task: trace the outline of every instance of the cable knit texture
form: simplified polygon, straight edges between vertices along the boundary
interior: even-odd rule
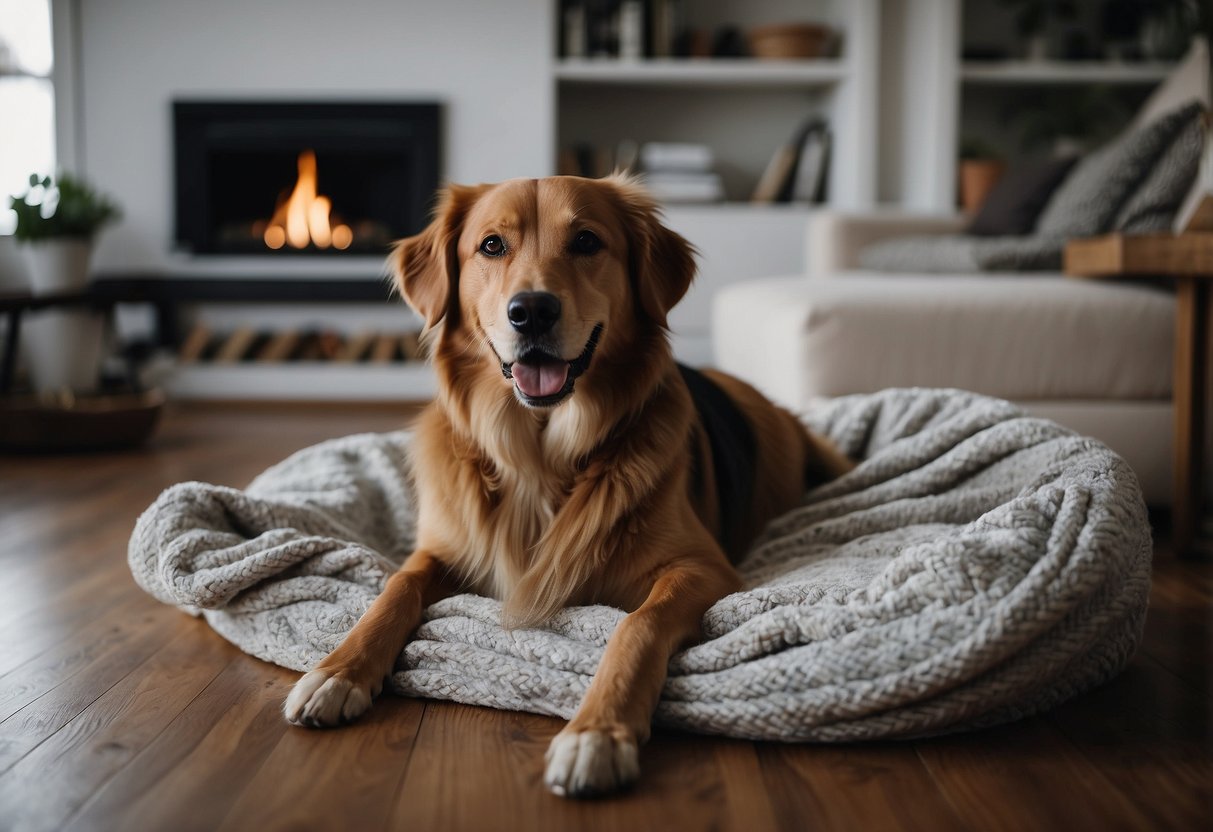
[[[1047,708],[1111,678],[1125,665],[1139,641],[1147,604],[1152,546],[1141,490],[1129,466],[1105,446],[998,400],[958,391],[914,389],[840,398],[807,418],[862,464],[850,474],[808,494],[803,505],[774,521],[740,566],[747,588],[718,602],[704,617],[705,641],[674,656],[655,720],[665,726],[753,739],[837,741],[915,736],[967,729],[1010,720]],[[195,482],[170,487],[138,520],[128,556],[136,581],[157,599],[204,617],[217,632],[253,656],[296,670],[308,670],[342,640],[409,550],[415,533],[407,432],[344,437],[302,451],[263,473],[245,491]],[[602,606],[566,608],[541,629],[503,631],[497,600],[461,594],[434,604],[400,659],[391,683],[398,693],[567,717],[573,715],[623,611]]]

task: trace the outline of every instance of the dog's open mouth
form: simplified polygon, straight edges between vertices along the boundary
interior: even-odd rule
[[[581,354],[570,362],[538,348],[530,349],[512,363],[503,362],[501,366],[504,377],[513,380],[516,391],[525,404],[534,407],[549,407],[560,403],[572,393],[576,379],[587,370],[597,346],[602,330],[602,324],[597,324],[593,330]]]

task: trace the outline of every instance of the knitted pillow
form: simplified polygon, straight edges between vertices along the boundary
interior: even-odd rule
[[[1199,110],[1181,129],[1149,174],[1117,214],[1114,226],[1116,230],[1131,233],[1141,233],[1171,230],[1176,214],[1180,208],[1198,173],[1200,157],[1205,138],[1205,130]]]
[[[1192,102],[1140,129],[1124,134],[1083,159],[1070,174],[1050,199],[1036,225],[1035,233],[1055,237],[1078,237],[1098,235],[1112,230],[1119,212],[1170,147],[1179,132],[1190,123],[1201,109],[1199,102]]]

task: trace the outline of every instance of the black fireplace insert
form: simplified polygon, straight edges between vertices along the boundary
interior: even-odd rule
[[[176,101],[173,105],[175,148],[175,233],[178,247],[195,254],[383,254],[393,240],[418,232],[426,223],[429,206],[440,177],[439,127],[440,111],[437,103],[348,103]]]

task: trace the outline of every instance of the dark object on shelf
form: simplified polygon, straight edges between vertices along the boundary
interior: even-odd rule
[[[165,398],[162,392],[154,390],[138,394],[103,395],[74,397],[16,397],[0,399],[0,449],[7,451],[42,453],[130,448],[145,442],[153,433],[163,410]]]
[[[1046,90],[1034,95],[1031,107],[1024,107],[1019,103],[1006,108],[1004,118],[1010,124],[1017,122],[1021,133],[1020,148],[1026,151],[1042,150],[1049,152],[1056,151],[1059,142],[1086,150],[1092,149],[1113,136],[1129,118],[1124,102],[1107,87],[1086,86],[1073,89]]]
[[[1017,29],[1021,37],[1029,37],[1043,33],[1051,21],[1065,22],[1074,19],[1077,13],[1077,4],[1072,0],[1001,0],[1003,6],[1014,9]]]
[[[1106,41],[1127,41],[1135,39],[1139,36],[1145,15],[1146,5],[1142,0],[1103,0],[1100,10],[1101,34]]]
[[[745,40],[741,30],[734,26],[727,26],[717,30],[715,36],[712,49],[713,57],[722,58],[741,58],[747,56],[747,50]]]
[[[994,46],[965,46],[962,53],[962,60],[978,62],[985,61],[1003,61],[1008,59],[1012,56],[1005,48]]]
[[[782,202],[813,202],[825,199],[826,177],[829,160],[831,140],[828,124],[818,116],[812,116],[798,126],[790,140],[778,147],[753,192],[751,202],[760,204]]]
[[[1061,56],[1063,60],[1074,61],[1088,60],[1096,57],[1090,35],[1083,28],[1076,26],[1068,26],[1063,34],[1062,43],[1062,52]]]

